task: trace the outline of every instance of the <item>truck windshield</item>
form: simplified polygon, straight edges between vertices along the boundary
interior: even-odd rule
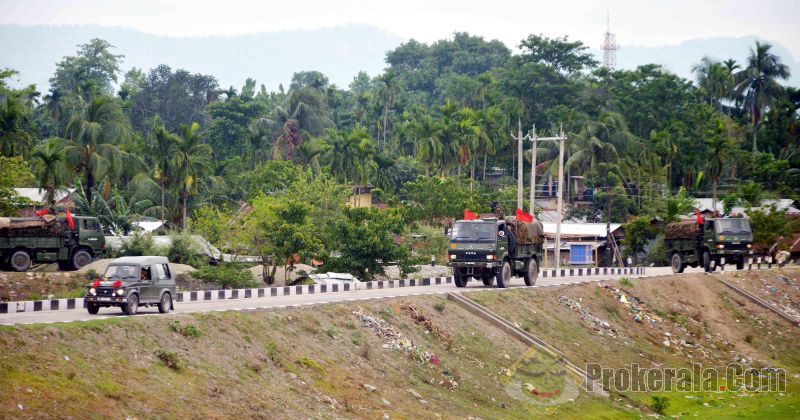
[[[138,274],[140,269],[139,266],[129,265],[110,265],[107,269],[103,277],[107,280],[115,280],[136,279],[140,278]]]
[[[747,234],[751,233],[751,228],[748,219],[741,218],[743,219],[717,219],[716,224],[717,233],[724,234],[724,233],[731,234]]]
[[[497,233],[497,228],[495,223],[458,222],[454,224],[450,239],[454,242],[493,242]]]

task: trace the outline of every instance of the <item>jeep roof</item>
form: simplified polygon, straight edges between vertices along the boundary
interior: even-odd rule
[[[168,264],[169,262],[167,258],[162,256],[130,256],[118,258],[109,263],[109,266],[114,265],[134,265],[139,266],[143,265],[160,264]]]

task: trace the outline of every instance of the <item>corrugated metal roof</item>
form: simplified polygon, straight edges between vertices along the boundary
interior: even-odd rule
[[[785,211],[789,214],[800,214],[800,210],[793,206],[795,200],[789,199],[766,199],[761,201],[761,203],[758,209],[766,209],[773,206],[780,211]],[[695,198],[695,206],[702,212],[713,211],[713,198]],[[716,205],[716,211],[720,213],[724,212],[724,205],[722,199],[718,198]],[[732,209],[732,213],[737,213],[746,214],[746,208],[737,206]]]
[[[606,237],[606,223],[585,223],[561,222],[561,234],[564,235],[588,237]],[[545,235],[551,236],[556,234],[556,223],[542,222]],[[610,231],[613,233],[622,226],[621,224],[611,223],[610,226]]]

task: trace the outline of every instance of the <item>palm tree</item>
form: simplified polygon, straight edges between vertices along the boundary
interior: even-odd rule
[[[180,189],[181,205],[181,213],[182,229],[186,230],[187,210],[189,197],[193,195],[197,194],[201,178],[209,166],[209,161],[212,151],[211,147],[207,144],[203,143],[201,137],[198,132],[199,126],[196,122],[189,125],[181,125],[179,129],[180,135],[176,140],[174,163],[176,170],[176,177]]]
[[[156,120],[152,133],[151,141],[147,148],[148,152],[152,161],[152,169],[151,173],[143,172],[135,176],[132,182],[136,190],[136,194],[134,194],[134,199],[148,196],[152,197],[151,192],[157,188],[160,194],[161,219],[166,220],[165,210],[168,208],[167,203],[166,194],[171,182],[175,181],[174,176],[175,169],[173,163],[173,156],[177,144],[179,140],[178,136],[168,130]]]
[[[398,175],[398,169],[396,163],[396,159],[380,152],[374,156],[375,168],[375,185],[382,190],[389,193],[394,193],[396,189],[396,179]]]
[[[65,169],[66,155],[58,140],[54,138],[49,141],[42,147],[36,150],[32,155],[34,162],[39,164],[37,168],[36,175],[40,190],[45,190],[44,200],[48,207],[53,206],[55,202],[56,193],[64,189]]]
[[[26,156],[30,149],[32,139],[29,130],[31,123],[27,110],[22,104],[10,95],[5,97],[5,102],[0,108],[0,150],[4,156],[9,157],[19,155]]]
[[[399,79],[397,74],[393,71],[389,71],[379,77],[379,82],[380,82],[378,95],[384,111],[382,131],[383,131],[382,140],[384,148],[386,144],[386,134],[388,123],[388,119],[389,109],[394,106],[395,98],[399,89]]]
[[[501,109],[495,105],[490,107],[477,111],[477,123],[480,127],[480,134],[478,138],[477,152],[483,155],[482,181],[486,176],[487,156],[496,154],[496,145],[497,139],[505,138],[506,134],[504,130],[506,124],[503,123],[504,116]]]
[[[693,66],[692,70],[696,75],[698,84],[707,94],[709,105],[713,106],[717,103],[721,110],[721,104],[720,99],[727,96],[726,87],[728,83],[728,73],[725,66],[718,62],[714,61],[707,57],[703,57],[700,63]]]
[[[65,152],[76,173],[81,174],[86,178],[84,186],[87,199],[91,201],[95,180],[101,178],[107,174],[119,172],[122,168],[123,164],[138,165],[141,163],[134,156],[120,150],[118,143],[125,137],[129,135],[128,120],[118,103],[113,98],[102,96],[94,99],[85,106],[82,112],[72,116],[66,126],[66,143]]]
[[[754,49],[751,49],[746,68],[737,73],[739,83],[736,90],[738,94],[745,94],[745,105],[750,114],[753,128],[753,140],[752,145],[753,153],[757,153],[757,134],[762,114],[764,110],[784,89],[777,80],[786,80],[790,75],[790,70],[786,65],[780,62],[780,58],[770,52],[772,45],[765,43],[761,43],[757,41]]]
[[[431,170],[436,170],[441,162],[443,156],[444,150],[441,139],[442,126],[429,115],[425,115],[416,122],[414,130],[418,142],[417,149],[417,158],[424,164],[426,176],[430,176]]]
[[[724,164],[727,162],[733,148],[733,144],[731,139],[728,135],[729,131],[724,120],[718,117],[709,133],[709,137],[705,140],[707,160],[706,165],[712,184],[712,208],[716,210],[717,194],[717,188],[718,182],[724,168]]]
[[[731,104],[728,108],[728,116],[731,116],[731,108],[737,103],[736,86],[736,70],[741,68],[735,59],[729,59],[722,62],[725,72],[724,94],[724,98],[730,101]]]

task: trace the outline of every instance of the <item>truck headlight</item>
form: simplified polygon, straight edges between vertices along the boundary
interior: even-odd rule
[[[89,294],[93,296],[97,295],[96,294],[96,289],[94,288],[90,288],[89,290]]]
[[[488,255],[487,256],[487,260],[494,260],[495,258],[495,256],[490,254]]]
[[[454,254],[450,254],[450,259],[452,260],[456,259],[456,255]]]
[[[715,247],[717,247],[717,249],[724,249],[725,247],[725,245],[723,244],[719,244]]]
[[[118,296],[122,296],[126,293],[125,292],[122,288],[118,288],[116,291],[116,293]]]

